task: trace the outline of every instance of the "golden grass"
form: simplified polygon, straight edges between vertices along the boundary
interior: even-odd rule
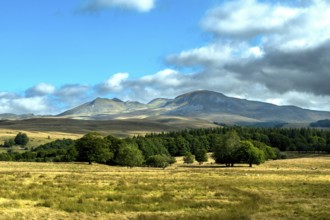
[[[177,164],[166,169],[113,167],[97,164],[89,165],[81,163],[32,163],[0,162],[0,219],[328,219],[330,212],[328,206],[330,199],[329,189],[330,181],[330,156],[270,161],[262,165],[251,168],[244,165],[239,167],[229,168],[209,163],[202,165],[184,165],[179,158]]]
[[[32,147],[36,147],[49,142],[59,139],[67,138],[74,139],[74,140],[79,138],[82,137],[82,134],[67,133],[63,132],[49,131],[38,131],[20,130],[4,129],[0,129],[0,145],[1,143],[2,145],[5,140],[16,138],[14,137],[20,132],[26,133],[27,134],[29,138],[29,142],[27,146],[28,148]]]

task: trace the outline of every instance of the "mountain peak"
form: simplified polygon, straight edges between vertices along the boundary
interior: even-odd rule
[[[221,93],[205,90],[197,90],[199,91],[195,91],[187,93],[186,93],[175,98],[174,101],[177,104],[187,103],[194,104],[200,104],[204,103],[205,105],[206,106],[211,103],[215,103],[222,102],[227,99],[229,98]]]
[[[190,92],[189,92],[176,97],[177,98],[181,97],[194,96],[204,96],[211,95],[215,96],[213,95],[219,96],[226,97],[225,95],[219,92],[212,91],[208,90],[198,90]]]
[[[111,99],[113,100],[111,101],[120,102],[122,103],[123,101],[115,97],[116,98]]]

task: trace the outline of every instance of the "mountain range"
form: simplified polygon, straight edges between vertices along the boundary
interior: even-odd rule
[[[61,118],[80,119],[94,120],[131,119],[143,119],[147,120],[153,119],[177,117],[203,119],[212,122],[231,124],[248,124],[273,122],[286,123],[308,123],[324,119],[330,118],[330,112],[322,111],[317,111],[305,109],[294,106],[279,106],[272,104],[262,102],[236,98],[226,96],[220,93],[206,90],[200,90],[180,95],[173,99],[158,98],[153,100],[146,104],[135,101],[123,101],[116,98],[112,99],[102,98],[98,98],[90,102],[85,103],[79,106],[64,112],[56,116]]]
[[[0,129],[48,132],[53,131],[68,133],[83,134],[90,132],[99,132],[105,134],[112,134],[119,137],[124,137],[155,132],[162,132],[186,129],[217,127],[219,125],[239,125],[261,127],[321,127],[324,129],[329,124],[330,112],[304,109],[294,106],[279,106],[267,103],[229,97],[223,94],[211,91],[201,90],[180,95],[173,99],[158,98],[153,100],[146,104],[135,101],[124,101],[117,99],[98,98],[57,115],[43,115],[45,116],[29,115],[0,114]]]

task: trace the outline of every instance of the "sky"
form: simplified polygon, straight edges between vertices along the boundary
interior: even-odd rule
[[[210,90],[220,92],[228,96],[260,101],[281,105],[294,105],[304,108],[330,111],[330,0],[144,0],[11,0],[0,2],[0,113],[33,114],[41,115],[58,113],[99,97],[111,98],[115,97],[125,100],[135,100],[146,103],[155,98],[173,98],[184,93],[196,90]]]

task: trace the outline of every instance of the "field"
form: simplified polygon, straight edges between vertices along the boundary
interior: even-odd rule
[[[187,166],[180,160],[174,165],[165,169],[113,167],[95,164],[91,165],[76,163],[34,163],[0,162],[0,219],[328,219],[330,215],[329,205],[330,199],[329,187],[330,183],[330,156],[314,157],[272,161],[252,168],[245,166],[227,168],[210,163],[202,165],[195,164]]]
[[[3,144],[5,140],[12,139],[14,139],[16,135],[20,132],[26,133],[27,134],[29,138],[29,142],[27,146],[26,145],[27,148],[36,147],[49,142],[53,141],[57,139],[61,139],[65,138],[76,139],[82,137],[82,134],[69,133],[54,131],[30,131],[22,130],[2,129],[0,127],[0,144]],[[0,153],[1,151],[5,151],[8,149],[2,148],[4,149],[0,149]]]
[[[118,137],[123,137],[141,135],[154,132],[163,132],[187,129],[202,128],[217,127],[217,126],[207,121],[198,119],[177,117],[157,117],[149,120],[147,119],[112,120],[78,120],[62,118],[38,118],[22,120],[0,120],[0,129],[26,131],[46,133],[58,133],[83,135],[89,132],[98,132],[106,135],[111,134]],[[66,136],[59,136],[59,138],[63,138]]]

